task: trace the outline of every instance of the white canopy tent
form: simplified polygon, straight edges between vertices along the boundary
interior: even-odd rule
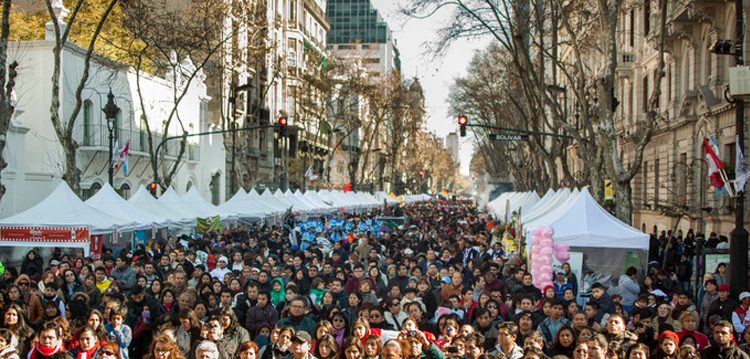
[[[569,206],[573,204],[580,194],[579,189],[575,189],[568,194],[564,192],[554,199],[556,200],[549,203],[545,208],[541,209],[536,212],[524,217],[522,220],[522,224],[527,228],[543,223],[551,218],[556,218],[567,211]]]
[[[421,194],[409,195],[404,196],[404,202],[407,203],[412,203],[428,201],[434,200],[434,197],[431,196],[424,193]]]
[[[624,272],[626,261],[637,258],[639,270],[645,269],[649,245],[649,236],[642,232],[622,222],[599,205],[585,187],[576,198],[570,198],[564,208],[527,225],[525,229],[527,237],[527,253],[531,253],[531,249],[533,230],[540,226],[548,226],[554,229],[553,238],[556,244],[567,244],[572,252],[582,252],[584,256],[584,266],[601,273],[608,273],[617,278]]]
[[[214,214],[205,213],[198,208],[192,208],[186,203],[181,198],[172,187],[169,187],[161,196],[158,201],[164,204],[184,217],[190,218],[194,220],[198,218],[204,218],[212,216],[217,214]]]
[[[86,201],[84,203],[96,209],[109,214],[121,214],[121,216],[126,217],[136,223],[135,230],[145,230],[157,228],[163,228],[168,227],[169,223],[168,219],[157,214],[149,213],[128,202],[124,199],[106,182],[97,193]]]
[[[571,196],[571,191],[567,188],[562,188],[557,191],[553,197],[549,198],[546,202],[542,203],[541,201],[533,208],[523,215],[521,219],[522,224],[530,223],[565,205]],[[574,189],[575,195],[576,197],[579,193],[578,189]]]
[[[122,218],[104,212],[87,205],[70,189],[66,182],[61,182],[53,192],[43,200],[34,206],[22,212],[7,218],[0,220],[0,226],[10,226],[59,227],[88,227],[90,234],[106,234],[111,233],[115,230],[122,232],[133,230],[137,225],[131,220]]]
[[[263,198],[253,187],[248,193],[248,197],[251,201],[253,203],[270,209],[274,215],[279,215],[285,213],[288,207],[282,206],[280,202]]]
[[[240,188],[233,196],[218,207],[221,210],[233,213],[235,213],[239,219],[255,221],[260,220],[267,216],[272,215],[273,210],[269,207],[265,207],[254,205],[243,188]]]
[[[195,186],[192,186],[181,199],[183,203],[184,203],[194,210],[203,214],[204,214],[203,218],[216,216],[218,215],[222,220],[231,219],[237,219],[239,216],[237,212],[227,211],[226,208],[221,209],[210,203],[204,198],[199,193]]]
[[[153,197],[144,186],[140,186],[136,192],[127,202],[137,208],[152,215],[165,218],[169,220],[169,225],[172,226],[186,227],[195,226],[196,220],[185,214],[180,212],[176,212],[175,210]]]
[[[270,189],[266,189],[260,196],[260,199],[271,206],[280,210],[284,213],[291,208],[293,208],[293,206],[290,202],[285,199],[278,198],[274,196]]]
[[[274,194],[275,197],[286,201],[292,205],[293,210],[297,211],[301,213],[311,213],[315,210],[308,205],[304,203],[299,199],[292,194],[288,189],[286,193],[282,193],[279,188]]]
[[[328,204],[332,207],[336,209],[344,209],[348,208],[347,204],[341,202],[341,200],[333,196],[330,191],[326,190],[319,190],[315,195],[324,203]],[[313,191],[308,191],[306,194],[311,192]]]
[[[542,206],[544,205],[554,198],[561,189],[557,191],[554,190],[550,188],[540,200],[534,204],[526,208],[525,213],[524,211],[524,216],[528,213],[532,213]]]
[[[385,202],[389,205],[398,205],[401,203],[396,199],[392,197],[387,193],[383,191],[378,191],[380,192],[376,192],[374,196],[382,203],[385,199]]]
[[[301,191],[297,190],[294,194],[298,197],[305,201],[310,202],[315,208],[324,212],[330,212],[336,210],[330,204],[326,203],[316,195],[318,194],[314,191],[307,191],[304,195]]]

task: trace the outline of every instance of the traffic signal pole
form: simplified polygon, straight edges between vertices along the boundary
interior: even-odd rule
[[[271,124],[267,125],[259,125],[242,128],[230,129],[214,131],[210,131],[195,133],[188,133],[181,135],[165,137],[157,146],[154,155],[154,161],[158,164],[155,166],[157,170],[154,174],[154,183],[159,184],[159,175],[158,168],[159,154],[161,149],[168,141],[190,137],[194,137],[211,135],[218,134],[224,134],[235,131],[251,131],[261,129],[271,128],[275,128],[280,127],[276,124]]]
[[[479,124],[470,123],[467,117],[463,115],[458,117],[458,121],[460,129],[461,137],[465,137],[466,133],[465,131],[465,127],[476,127],[508,132],[514,133],[522,135],[545,136],[555,137],[559,138],[568,139],[574,139],[574,137],[567,135],[556,133],[551,132],[533,131],[529,130],[505,127],[495,125]]]

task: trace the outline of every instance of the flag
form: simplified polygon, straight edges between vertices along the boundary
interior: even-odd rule
[[[121,163],[122,165],[124,177],[128,175],[128,163],[129,145],[129,141],[123,149],[117,151],[117,157],[115,160],[115,173],[119,169]]]
[[[713,147],[711,146],[706,138],[704,138],[704,148],[708,165],[708,173],[711,185],[718,189],[724,188],[724,182],[721,176],[721,171],[724,167],[723,163],[718,157],[714,151]]]
[[[738,134],[736,137],[736,158],[735,175],[735,179],[734,184],[735,192],[744,192],[744,187],[747,180],[750,175],[746,166],[742,147],[740,141]]]
[[[310,183],[314,182],[319,178],[319,174],[313,172],[312,166],[310,166],[307,170],[305,174],[305,176],[308,180]]]

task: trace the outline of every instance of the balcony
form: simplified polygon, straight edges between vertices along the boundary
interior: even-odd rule
[[[630,75],[632,72],[633,66],[635,62],[635,54],[632,52],[622,52],[619,59],[616,70],[618,75],[625,76]]]
[[[109,143],[109,133],[106,125],[98,125],[86,126],[82,124],[79,131],[75,132],[74,138],[82,151],[108,151]],[[119,128],[114,131],[115,140],[114,138],[115,145],[122,149],[126,143],[130,142],[130,154],[135,154],[140,155],[148,153],[148,136],[147,131]],[[160,153],[168,157],[177,157],[180,150],[180,140],[176,139],[168,142],[160,148]],[[186,152],[187,159],[193,161],[200,161],[200,148],[198,144],[188,144]],[[154,147],[163,141],[163,136],[156,133],[153,137]]]

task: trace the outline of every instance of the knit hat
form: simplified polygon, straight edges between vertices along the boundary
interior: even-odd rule
[[[658,342],[661,343],[664,339],[668,339],[672,340],[675,344],[679,344],[679,337],[675,332],[668,330],[666,330],[660,334],[658,338]]]

